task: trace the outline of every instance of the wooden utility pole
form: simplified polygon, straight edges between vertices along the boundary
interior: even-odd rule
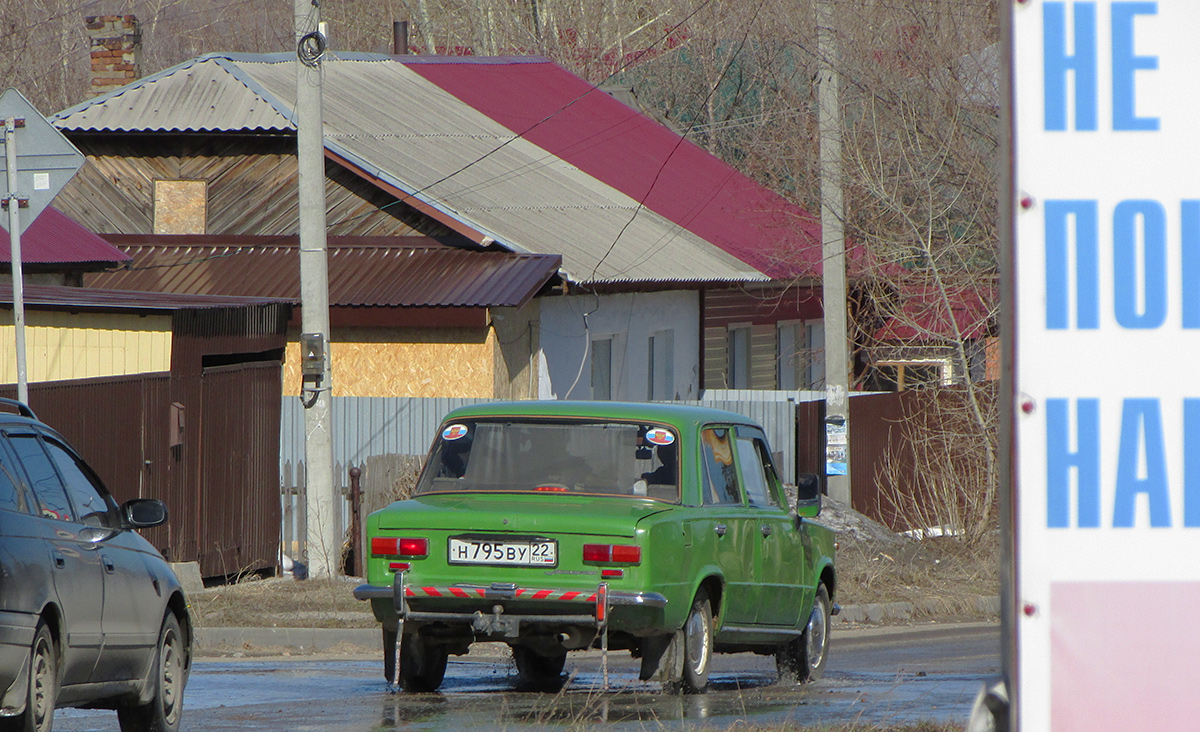
[[[319,0],[294,0],[295,34],[297,45],[297,98],[295,112],[297,139],[301,297],[302,317],[301,327],[302,395],[305,411],[307,497],[306,546],[304,550],[309,577],[326,577],[340,574],[341,539],[337,531],[332,452],[331,378],[329,366],[330,325],[329,320],[322,92],[323,70],[321,65],[326,46],[325,36],[319,30]]]
[[[851,501],[849,396],[850,368],[847,327],[847,311],[843,197],[842,120],[839,84],[837,43],[834,33],[832,0],[818,0],[818,56],[820,67],[818,86],[819,142],[823,270],[823,305],[825,329],[826,433],[826,461],[827,491],[831,498],[849,505]]]

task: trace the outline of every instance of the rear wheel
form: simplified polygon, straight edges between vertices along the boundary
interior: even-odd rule
[[[127,705],[118,708],[118,718],[122,732],[175,732],[179,729],[182,713],[183,695],[188,673],[187,650],[178,621],[173,613],[168,613],[164,619],[157,647],[154,665],[151,671],[150,682],[153,686],[151,698],[146,704]]]
[[[29,675],[25,711],[17,716],[0,718],[0,730],[7,732],[47,732],[51,729],[58,687],[58,675],[57,656],[53,638],[48,627],[43,622],[39,622],[31,649]]]
[[[776,652],[777,668],[781,679],[800,683],[818,680],[823,674],[827,660],[830,640],[830,625],[831,601],[827,587],[822,583],[817,590],[809,620],[802,636],[780,647]]]
[[[683,663],[682,690],[686,693],[704,693],[707,689],[714,643],[713,638],[713,619],[711,603],[706,590],[700,589],[697,593],[683,629]]]
[[[444,678],[449,654],[445,647],[434,645],[418,633],[403,634],[400,649],[400,687],[406,691],[415,692],[431,692],[439,688]]]
[[[518,673],[518,681],[521,686],[542,691],[557,691],[562,685],[562,674],[566,659],[566,653],[558,654],[551,656],[542,656],[529,647],[517,645],[512,648],[514,662]]]

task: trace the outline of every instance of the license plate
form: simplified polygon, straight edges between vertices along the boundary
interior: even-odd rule
[[[557,561],[556,542],[548,540],[542,541],[497,541],[450,538],[448,563],[455,564],[509,565],[522,566],[555,566]]]

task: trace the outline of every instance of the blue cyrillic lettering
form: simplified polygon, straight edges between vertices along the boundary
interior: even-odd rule
[[[1043,10],[1044,115],[1044,128],[1049,131],[1067,130],[1067,78],[1069,73],[1074,73],[1075,130],[1097,130],[1097,33],[1095,2],[1073,2],[1074,54],[1067,54],[1066,4],[1062,2],[1045,2]]]
[[[1200,200],[1184,200],[1181,204],[1181,271],[1182,327],[1186,329],[1200,329]]]
[[[1125,399],[1123,406],[1113,519],[1113,527],[1132,527],[1134,523],[1137,494],[1146,493],[1149,499],[1150,523],[1151,527],[1169,527],[1171,523],[1169,491],[1167,479],[1165,445],[1159,401],[1154,399]],[[1144,453],[1145,478],[1138,475]]]
[[[1167,266],[1166,211],[1159,202],[1150,200],[1130,200],[1119,203],[1113,213],[1114,314],[1119,326],[1132,329],[1153,329],[1164,325],[1167,313]],[[1143,247],[1139,258],[1138,233],[1139,219],[1141,223]],[[1141,297],[1144,307],[1139,302],[1139,280],[1142,285]]]
[[[1153,2],[1113,2],[1112,7],[1112,60],[1113,130],[1157,131],[1160,125],[1158,117],[1137,117],[1136,110],[1135,73],[1139,70],[1156,70],[1158,66],[1157,56],[1137,56],[1134,49],[1134,18],[1138,15],[1157,15],[1157,5]]]
[[[1076,400],[1075,431],[1071,430],[1068,399],[1049,399],[1046,404],[1047,414],[1047,527],[1052,528],[1070,528],[1071,480],[1073,470],[1077,479],[1077,525],[1082,528],[1091,528],[1100,526],[1100,512],[1099,447],[1100,443],[1099,400],[1093,398]],[[1077,450],[1070,450],[1071,434],[1076,436]]]
[[[1190,398],[1184,400],[1184,435],[1183,440],[1184,480],[1183,523],[1186,528],[1200,527],[1200,399]]]
[[[1076,297],[1076,327],[1080,329],[1097,329],[1099,325],[1099,275],[1098,202],[1093,200],[1050,200],[1045,203],[1045,227],[1046,265],[1045,269],[1046,307],[1046,328],[1053,330],[1071,329],[1070,312],[1070,293],[1074,282]],[[1070,273],[1071,234],[1070,223],[1074,218],[1075,276]]]

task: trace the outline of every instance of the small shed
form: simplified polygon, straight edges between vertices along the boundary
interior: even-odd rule
[[[30,405],[40,418],[63,433],[93,467],[119,502],[136,497],[162,498],[171,512],[169,523],[145,533],[170,561],[197,561],[204,577],[227,576],[276,567],[280,518],[278,471],[280,392],[288,322],[295,303],[285,299],[175,295],[31,285],[24,290]],[[14,397],[16,377],[11,285],[0,284],[0,385],[0,395]]]

